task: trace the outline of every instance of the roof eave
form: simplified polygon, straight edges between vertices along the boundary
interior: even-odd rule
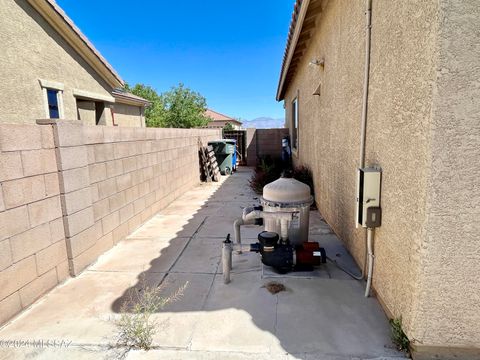
[[[50,0],[45,0],[41,1],[35,0],[26,0],[65,40],[112,88],[123,87],[125,83],[107,61],[101,55],[73,23],[64,12],[60,9],[58,5]]]
[[[147,100],[143,100],[132,98],[131,97],[116,93],[112,93],[112,95],[115,99],[117,103],[120,103],[130,105],[140,106],[147,107],[151,105],[151,102]]]
[[[304,0],[301,4],[300,10],[296,21],[295,28],[294,33],[293,31],[292,41],[289,46],[284,58],[280,75],[279,83],[277,88],[276,99],[278,101],[284,100],[285,90],[285,82],[295,49],[302,30],[303,25],[309,6],[310,0]]]

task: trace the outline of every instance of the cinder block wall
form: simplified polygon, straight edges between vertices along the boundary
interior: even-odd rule
[[[0,324],[36,300],[42,294],[68,277],[68,265],[60,196],[59,177],[55,153],[53,130],[51,126],[17,125],[5,125],[0,125]]]
[[[0,125],[0,325],[66,278],[77,275],[102,254],[199,181],[198,144],[221,138],[221,130],[126,128],[83,125],[77,122],[53,122],[49,120],[40,125]]]
[[[166,206],[199,181],[198,148],[199,140],[204,144],[211,140],[221,138],[221,130],[167,129],[84,126],[77,124],[58,123],[56,127],[58,134],[61,163],[65,170],[63,188],[67,217],[66,227],[68,256],[72,275],[76,275],[103,253],[138,227],[157,212]]]
[[[280,158],[282,150],[282,138],[289,135],[289,128],[260,129],[255,129],[251,128],[247,130],[247,166],[255,166],[257,163],[257,159],[267,156],[274,158]]]

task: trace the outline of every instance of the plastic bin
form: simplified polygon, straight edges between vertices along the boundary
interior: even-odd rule
[[[237,141],[234,139],[226,139],[226,142],[234,146],[234,152],[232,158],[232,167],[233,171],[236,171],[237,169]]]
[[[221,139],[223,140],[209,141],[208,145],[212,146],[214,151],[221,174],[224,175],[231,174],[234,168],[233,165],[233,155],[236,154],[235,145],[229,143],[230,139]]]

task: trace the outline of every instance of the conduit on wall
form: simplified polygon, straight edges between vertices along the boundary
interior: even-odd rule
[[[370,62],[371,40],[371,29],[372,7],[372,0],[366,0],[366,12],[365,49],[365,69],[364,78],[361,125],[360,150],[359,168],[365,168],[366,132],[368,109],[368,94],[369,82]],[[362,276],[364,275],[365,267],[367,267],[367,283],[365,293],[365,297],[369,297],[372,279],[374,258],[373,251],[373,229],[369,228],[367,229],[366,250],[365,263]]]

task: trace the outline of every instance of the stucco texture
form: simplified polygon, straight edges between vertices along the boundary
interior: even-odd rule
[[[3,122],[29,122],[34,123],[36,119],[45,118],[45,106],[39,79],[63,83],[65,88],[63,96],[65,119],[77,119],[76,99],[73,94],[73,89],[87,91],[109,97],[111,89],[98,75],[30,5],[24,0],[0,0],[0,42],[1,46],[0,57],[0,89],[2,96],[0,103],[0,110]]]
[[[119,126],[138,127],[145,127],[145,119],[144,114],[143,107],[126,104],[121,103],[117,102],[114,105],[114,112],[115,124]]]
[[[430,172],[428,183],[426,235],[421,250],[422,257],[418,304],[414,326],[414,337],[425,343],[437,346],[450,346],[473,347],[479,349],[476,358],[480,358],[480,268],[480,97],[480,4],[475,0],[460,1],[446,0],[440,1],[434,95],[430,131]]]
[[[366,166],[382,167],[382,226],[375,231],[375,264],[373,282],[374,290],[389,316],[402,318],[404,329],[415,345],[437,347],[478,348],[480,343],[480,283],[475,275],[480,272],[480,256],[478,242],[479,226],[480,131],[478,74],[480,69],[479,38],[479,2],[472,0],[459,2],[451,0],[411,2],[373,0],[371,61],[366,145]],[[317,205],[321,213],[346,244],[360,265],[364,263],[365,229],[355,229],[356,176],[359,160],[365,43],[365,1],[325,1],[312,38],[287,89],[285,99],[287,122],[291,128],[291,103],[298,95],[299,107],[299,150],[294,159],[296,163],[310,166],[313,170]],[[325,59],[325,67],[308,65],[313,59]],[[321,83],[321,96],[312,95]]]

